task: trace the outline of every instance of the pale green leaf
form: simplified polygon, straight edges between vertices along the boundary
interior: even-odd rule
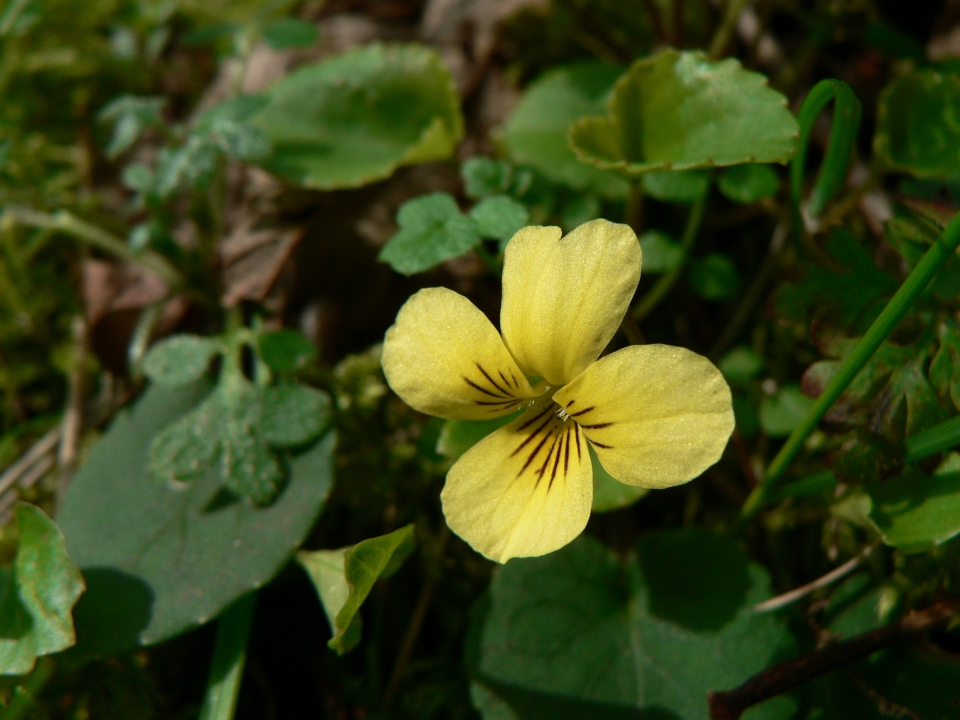
[[[315,189],[355,188],[390,176],[399,166],[449,158],[463,134],[463,122],[453,80],[436,51],[422,46],[370,44],[333,58],[302,67],[273,85],[266,93],[271,103],[251,121],[265,132],[273,147],[273,154],[261,164],[267,169],[291,181]]]
[[[717,185],[720,191],[725,197],[734,202],[748,204],[776,193],[779,188],[779,180],[775,171],[768,165],[753,163],[730,166],[720,174]]]
[[[885,543],[907,552],[922,552],[953,538],[960,533],[960,465],[954,456],[952,463],[938,473],[929,476],[915,468],[910,468],[899,477],[872,484],[867,488],[871,501],[869,517],[881,535]]]
[[[789,385],[779,388],[772,396],[765,396],[761,402],[759,414],[760,425],[766,434],[771,437],[786,437],[799,425],[815,401],[803,393],[798,385]]]
[[[347,652],[359,642],[361,626],[358,611],[378,578],[390,576],[415,549],[414,525],[410,524],[387,535],[365,540],[351,547],[326,551],[299,551],[296,558],[311,578],[319,595],[334,635],[327,644],[339,654]]]
[[[639,239],[642,251],[642,272],[647,273],[663,273],[671,271],[682,263],[684,256],[684,251],[681,244],[662,231],[656,230],[650,230],[642,233]]]
[[[648,489],[622,483],[610,476],[600,463],[593,449],[589,447],[593,470],[593,490],[592,511],[600,513],[619,509],[632,505],[648,493]]]
[[[520,203],[506,195],[494,195],[481,200],[469,213],[470,217],[475,221],[477,230],[482,237],[504,241],[508,241],[519,230],[527,224],[528,216],[526,208]]]
[[[220,449],[220,433],[218,425],[218,406],[212,399],[208,399],[199,406],[162,430],[154,439],[150,446],[149,469],[151,477],[160,482],[167,483],[174,487],[203,475],[213,466]]]
[[[743,345],[734,347],[718,360],[717,367],[728,381],[740,385],[745,385],[758,376],[763,369],[765,363],[763,358],[753,350]]]
[[[592,192],[611,199],[626,198],[627,183],[612,173],[602,171],[578,161],[568,143],[567,135],[572,123],[583,116],[603,112],[608,96],[621,70],[592,60],[554,69],[544,74],[530,85],[504,126],[502,140],[509,157],[515,162],[533,167],[552,181],[579,191]]]
[[[182,385],[197,381],[205,374],[213,357],[221,351],[220,345],[215,339],[185,334],[172,336],[153,345],[143,359],[143,372],[152,381],[169,385]]]
[[[301,445],[316,438],[329,426],[331,412],[329,399],[326,394],[301,383],[287,382],[262,389],[260,417],[256,427],[258,436],[265,442],[272,446],[288,447]]]
[[[799,125],[788,110],[786,97],[769,87],[765,76],[743,69],[737,60],[709,61],[702,53],[665,50],[650,58],[636,61],[618,81],[608,105],[606,117],[588,117],[578,120],[570,130],[571,144],[580,159],[603,169],[616,170],[633,177],[652,170],[672,169],[678,170],[746,163],[788,162],[794,152]]]
[[[61,651],[73,645],[75,638],[72,609],[85,587],[83,577],[67,553],[62,535],[56,524],[37,507],[24,503],[17,503],[15,511],[20,538],[16,557],[11,568],[0,571],[0,674],[24,674],[32,669],[38,657]]]
[[[462,214],[452,196],[444,193],[430,193],[416,198],[404,204],[398,212],[397,221],[400,229],[381,250],[378,259],[389,264],[394,270],[408,275],[424,271],[444,261],[464,254],[478,244],[481,240],[475,219]]]
[[[708,172],[694,170],[666,170],[646,173],[642,177],[643,188],[646,194],[661,201],[680,203],[692,203],[704,197],[709,189],[711,180]]]

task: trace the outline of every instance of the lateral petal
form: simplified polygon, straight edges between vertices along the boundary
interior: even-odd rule
[[[464,454],[450,470],[441,497],[444,514],[451,529],[480,553],[502,564],[513,557],[538,556],[554,551],[570,542],[583,531],[589,518],[593,493],[591,460],[583,433],[574,422],[561,420],[556,413],[557,408],[548,398],[538,402],[519,418],[488,436]]]
[[[535,394],[528,381],[511,356],[493,325],[467,298],[447,288],[426,288],[413,295],[400,310],[395,324],[387,331],[382,356],[382,366],[389,385],[408,405],[424,413],[455,420],[474,420],[489,419],[515,412],[529,398]]]
[[[577,422],[594,448],[601,463],[611,476],[626,484],[649,488],[664,488],[684,483],[698,476],[719,459],[735,425],[729,387],[719,371],[709,360],[684,348],[662,345],[629,346],[597,361],[582,374],[555,394],[553,398]]]
[[[534,226],[521,229],[510,241],[505,251],[501,316],[501,331],[510,352],[527,375],[543,377],[551,386],[563,385],[584,371],[600,354],[614,335],[628,308],[639,281],[641,265],[641,247],[634,232],[629,226],[598,219],[581,225],[562,238],[560,228]]]

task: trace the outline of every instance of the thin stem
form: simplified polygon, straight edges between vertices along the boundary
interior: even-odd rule
[[[199,720],[232,720],[235,713],[246,657],[246,650],[251,628],[256,600],[256,592],[251,592],[236,601],[220,614],[218,622],[215,650],[206,692]]]
[[[877,545],[870,545],[853,558],[817,579],[795,589],[757,604],[753,608],[754,612],[768,612],[782,608],[808,595],[821,588],[831,584],[851,573],[872,553]]]
[[[703,216],[706,198],[704,196],[694,204],[690,212],[682,240],[683,255],[677,265],[667,273],[660,277],[651,289],[632,310],[632,315],[638,322],[643,320],[659,303],[666,295],[678,279],[686,263],[700,227]]]
[[[0,713],[0,720],[19,720],[26,715],[35,703],[35,699],[53,675],[56,669],[56,662],[49,657],[41,657],[35,667],[25,678],[23,682],[16,688],[9,703]]]
[[[625,222],[633,229],[635,233],[639,234],[641,229],[644,196],[642,184],[639,179],[631,179],[629,186],[629,191],[625,213]]]
[[[150,250],[137,253],[122,239],[63,210],[50,214],[35,211],[29,208],[12,206],[5,209],[0,220],[0,227],[18,225],[62,232],[116,257],[138,265],[154,273],[173,288],[180,287],[183,283],[183,279],[179,271],[175,268],[160,254]]]
[[[725,14],[713,37],[709,46],[708,55],[709,59],[719,59],[725,51],[729,43],[730,39],[740,15],[744,9],[748,0],[729,0]]]
[[[736,720],[749,708],[819,676],[848,664],[901,641],[917,637],[928,630],[945,625],[953,618],[956,612],[956,606],[944,602],[935,605],[923,611],[911,613],[899,621],[817,650],[790,661],[776,665],[756,675],[739,687],[729,691],[710,693],[708,697],[710,716],[712,720]]]
[[[791,434],[771,463],[761,481],[748,498],[741,511],[741,519],[745,520],[755,514],[765,500],[770,488],[782,477],[790,463],[799,452],[804,442],[827,412],[894,329],[960,244],[960,214],[958,212],[916,266],[849,356],[845,359],[802,421]]]

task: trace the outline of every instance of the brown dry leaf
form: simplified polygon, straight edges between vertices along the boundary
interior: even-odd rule
[[[243,219],[221,243],[218,249],[222,263],[224,291],[222,298],[223,305],[230,308],[243,300],[264,301],[303,235],[303,228],[276,228],[256,229],[254,220],[248,217]]]

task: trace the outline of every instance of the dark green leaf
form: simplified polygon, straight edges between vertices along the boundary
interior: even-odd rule
[[[389,264],[394,270],[408,275],[424,271],[444,261],[466,253],[480,242],[477,224],[471,217],[464,216],[451,196],[444,193],[433,193],[410,200],[399,209],[397,220],[400,229],[380,252],[379,259]]]
[[[143,371],[148,378],[155,382],[170,385],[182,385],[197,381],[205,374],[213,357],[221,351],[221,345],[214,339],[193,335],[176,335],[154,344],[143,359]]]
[[[557,68],[545,73],[530,85],[504,126],[503,141],[509,156],[516,162],[536,168],[552,181],[579,191],[592,192],[607,198],[625,198],[628,184],[614,174],[602,171],[579,162],[568,144],[568,132],[572,123],[582,116],[602,112],[612,88],[621,70],[602,63],[590,61]]]
[[[256,508],[225,491],[213,469],[179,492],[151,481],[148,475],[149,448],[155,435],[202,402],[211,389],[209,384],[177,387],[151,386],[131,409],[121,412],[101,440],[91,450],[89,459],[72,481],[59,518],[71,556],[84,573],[89,589],[75,610],[79,652],[110,656],[170,638],[210,619],[238,597],[268,582],[288,561],[290,554],[312,526],[331,487],[334,437],[330,432],[305,451],[282,458],[289,478],[276,501],[267,508]]]
[[[257,435],[265,442],[273,446],[287,447],[301,445],[316,438],[327,428],[330,422],[330,400],[326,394],[301,383],[287,382],[262,389],[260,415],[257,427]]]
[[[83,577],[67,553],[62,535],[56,524],[37,507],[24,503],[17,503],[15,512],[20,536],[18,551],[12,568],[0,570],[0,674],[24,674],[32,669],[38,657],[61,651],[73,645],[76,639],[71,611],[85,587]]]
[[[711,180],[708,172],[694,170],[680,171],[666,170],[646,173],[642,177],[644,191],[652,197],[662,201],[681,203],[692,203],[704,197],[709,189]]]
[[[940,324],[938,331],[940,346],[930,365],[929,374],[930,382],[941,397],[945,399],[949,398],[957,409],[960,409],[960,326],[949,319]]]
[[[766,434],[771,437],[786,437],[798,426],[814,403],[813,399],[803,394],[798,386],[791,385],[780,388],[771,396],[765,396],[760,404],[759,417],[760,425]]]
[[[448,71],[436,51],[422,46],[373,44],[303,67],[274,84],[267,92],[271,103],[252,121],[266,133],[273,147],[273,154],[262,163],[268,170],[307,187],[319,189],[358,187],[390,176],[399,166],[449,158],[464,132],[459,100]]]
[[[469,159],[462,165],[461,170],[466,195],[473,200],[481,200],[489,196],[506,194],[517,198],[523,196],[533,183],[533,173],[530,169],[516,168],[508,162],[485,157],[477,156]]]
[[[602,205],[600,199],[594,195],[577,195],[564,202],[560,210],[561,216],[561,225],[566,233],[582,224],[601,217],[602,211]]]
[[[302,334],[296,331],[283,329],[277,331],[260,333],[257,338],[257,349],[262,360],[272,369],[281,372],[296,372],[303,369],[317,357],[317,349],[311,341]]]
[[[691,288],[700,296],[709,300],[722,300],[736,296],[740,286],[740,278],[735,264],[728,256],[718,253],[711,253],[703,257],[695,259],[691,264],[689,278]]]
[[[906,552],[922,552],[951,539],[960,533],[960,457],[954,454],[942,472],[929,476],[915,468],[908,469],[900,477],[870,485],[867,489],[871,499],[871,508],[869,516],[886,544],[896,547]]]
[[[726,168],[720,175],[718,181],[718,188],[723,195],[733,202],[748,204],[776,193],[779,188],[779,180],[775,171],[768,165],[753,163],[747,163]]]
[[[228,417],[221,421],[219,429],[221,439],[220,464],[220,478],[225,488],[237,495],[250,498],[256,505],[264,506],[270,504],[275,498],[284,478],[284,472],[276,456],[262,439],[256,436],[249,425]]]
[[[639,239],[642,250],[642,269],[644,273],[662,273],[671,271],[683,262],[684,252],[681,244],[662,231],[656,230],[650,230],[642,233]]]
[[[540,558],[512,560],[495,575],[490,590],[490,608],[478,636],[476,679],[494,690],[521,718],[537,717],[536,708],[521,705],[512,693],[540,695],[539,704],[553,702],[561,717],[618,717],[610,714],[586,714],[583,710],[619,709],[623,717],[708,720],[707,693],[718,688],[733,688],[794,650],[786,622],[770,614],[754,613],[751,606],[771,596],[767,572],[749,561],[733,541],[693,529],[648,534],[624,566],[615,554],[586,535],[559,551]],[[757,707],[751,718],[791,718],[796,703],[783,698]],[[563,703],[580,706],[581,714],[564,715]],[[627,714],[630,707],[649,714]]]
[[[327,551],[299,551],[296,558],[311,578],[319,595],[334,635],[327,644],[341,655],[354,647],[360,639],[360,618],[358,611],[378,578],[386,577],[395,572],[415,548],[414,526],[410,524],[387,535],[365,540],[351,547]]]
[[[902,171],[921,177],[945,177],[960,172],[960,125],[956,123],[957,109],[960,105],[960,77],[951,73],[941,73],[931,70],[922,70],[896,77],[879,95],[876,133],[874,139],[874,151],[880,163],[889,170]]]
[[[263,29],[263,40],[271,49],[280,50],[291,48],[303,48],[311,46],[319,38],[316,26],[308,22],[293,18],[285,18],[272,22]]]
[[[197,478],[208,472],[216,460],[220,450],[220,434],[217,402],[212,398],[203,402],[196,408],[162,430],[150,445],[149,472],[154,479],[174,486]]]
[[[505,195],[498,195],[488,197],[479,202],[470,212],[470,216],[475,222],[478,233],[483,237],[499,240],[505,242],[510,240],[515,233],[527,224],[528,216],[526,208],[520,203]]]
[[[717,361],[717,366],[729,382],[740,385],[745,385],[756,378],[762,372],[765,363],[763,358],[750,348],[738,344]]]
[[[571,144],[580,159],[601,168],[636,176],[648,171],[666,169],[679,170],[744,163],[787,162],[794,153],[799,126],[787,108],[787,99],[769,87],[765,76],[743,69],[737,60],[709,61],[702,53],[665,50],[650,58],[639,60],[618,80],[608,106],[606,117],[587,117],[575,122],[570,133]]]
[[[510,415],[489,420],[474,421],[458,420],[449,420],[445,421],[437,442],[436,452],[455,461],[474,445],[488,435],[516,418],[519,414],[515,413]]]

